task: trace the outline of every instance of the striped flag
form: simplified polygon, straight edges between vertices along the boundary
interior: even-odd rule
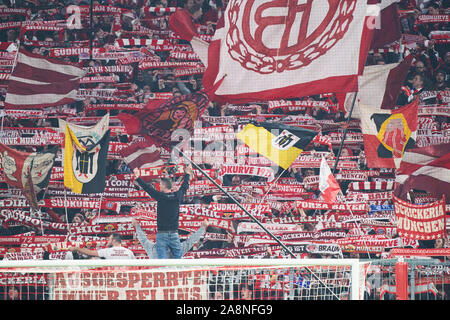
[[[407,194],[411,189],[415,189],[427,191],[439,197],[445,195],[446,199],[450,199],[450,143],[434,145],[421,148],[417,148],[411,149],[405,152],[399,169],[397,173],[395,182],[394,195],[405,200]]]
[[[122,156],[124,161],[132,170],[135,168],[139,168],[139,169],[156,167],[164,165],[164,162],[161,158],[161,150],[154,144],[148,141],[147,139],[141,137],[134,140],[125,148],[120,151],[120,155]]]
[[[160,7],[144,7],[140,9],[145,13],[174,13],[178,10],[180,10],[176,7],[164,7],[166,8]]]
[[[40,55],[30,53],[24,50],[20,50],[17,59],[17,63],[9,79],[9,83],[5,103],[5,108],[12,109],[27,109],[57,106],[71,103],[75,101],[80,79],[86,74],[82,69],[65,62],[54,59],[47,58]]]

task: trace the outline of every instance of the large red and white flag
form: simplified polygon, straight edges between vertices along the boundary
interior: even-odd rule
[[[322,197],[327,204],[335,203],[337,196],[341,190],[340,187],[332,173],[328,164],[323,156],[322,158],[320,169],[319,182],[319,189],[321,192]]]
[[[427,191],[439,197],[445,195],[448,202],[450,198],[450,143],[434,145],[421,148],[417,148],[411,149],[404,153],[403,159],[397,172],[395,183],[394,194],[398,197],[405,200],[408,192],[412,189],[415,189]]]
[[[270,100],[306,96],[328,92],[356,92],[358,87],[357,76],[362,74],[368,51],[372,40],[373,28],[368,22],[370,13],[368,1],[346,0],[269,1],[265,0],[230,0],[224,15],[223,22],[218,23],[216,31],[208,49],[208,65],[203,78],[205,88],[211,88],[223,81],[216,92],[214,100],[221,102],[243,103],[258,100]]]
[[[5,108],[18,109],[40,108],[45,107],[57,106],[75,102],[80,79],[86,74],[82,69],[60,60],[47,58],[43,56],[31,53],[24,50],[20,50],[17,59],[17,63],[9,79],[9,84],[4,104]]]
[[[410,67],[412,59],[412,55],[408,55],[402,62],[384,65],[377,65],[365,66],[363,75],[358,78],[358,93],[353,92],[346,94],[338,94],[337,96],[341,109],[345,110],[346,114],[349,114],[356,93],[355,104],[352,113],[352,118],[360,118],[360,111],[361,105],[367,105],[383,109],[393,109],[396,105],[397,99],[400,93],[401,89]]]

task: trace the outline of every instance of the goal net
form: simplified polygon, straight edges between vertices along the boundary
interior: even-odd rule
[[[363,299],[366,272],[368,264],[353,259],[196,259],[179,260],[42,260],[0,261],[0,299],[45,300],[344,300],[348,299],[355,300]]]

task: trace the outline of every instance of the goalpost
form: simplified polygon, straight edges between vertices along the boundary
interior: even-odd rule
[[[364,298],[365,278],[369,263],[353,259],[185,259],[181,260],[169,259],[109,260],[98,259],[90,260],[40,260],[0,261],[0,300],[5,300],[12,290],[18,292],[22,299],[39,300],[217,300],[359,300]]]

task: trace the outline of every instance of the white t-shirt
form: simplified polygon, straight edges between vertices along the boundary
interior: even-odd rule
[[[107,259],[135,259],[135,257],[132,251],[126,248],[119,246],[115,246],[113,247],[102,249],[97,250],[99,257],[101,257]]]

